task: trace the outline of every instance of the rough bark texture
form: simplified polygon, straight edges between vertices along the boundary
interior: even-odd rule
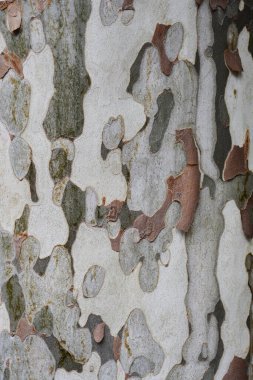
[[[79,380],[138,380],[253,380],[252,313],[253,263],[253,175],[253,1],[246,0],[0,0],[0,327],[0,380]]]

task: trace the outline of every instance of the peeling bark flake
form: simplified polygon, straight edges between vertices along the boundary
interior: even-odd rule
[[[161,70],[166,76],[170,76],[173,66],[173,65],[169,60],[166,54],[165,47],[165,41],[167,32],[170,27],[170,25],[157,24],[156,27],[155,32],[152,39],[152,43],[157,49],[159,54]]]
[[[252,239],[253,237],[253,224],[251,216],[251,214],[253,210],[253,192],[250,197],[247,200],[245,205],[243,209],[241,209],[241,213],[242,227],[245,235],[248,239]]]
[[[3,78],[7,72],[11,69],[14,69],[18,75],[22,78],[23,78],[23,67],[22,63],[20,59],[15,53],[11,52],[9,52],[6,48],[0,55],[0,78]]]
[[[22,19],[22,11],[21,0],[15,0],[9,4],[6,10],[6,20],[7,26],[10,32],[14,32],[20,28]]]
[[[248,161],[249,139],[249,132],[247,131],[244,145],[241,147],[234,145],[230,151],[226,159],[224,167],[223,176],[224,181],[227,181],[232,179],[236,176],[240,174],[246,174],[248,171]]]
[[[228,49],[227,48],[224,52],[224,57],[225,63],[228,69],[234,74],[238,74],[242,72],[243,70],[241,60],[238,49],[237,50],[233,52]]]

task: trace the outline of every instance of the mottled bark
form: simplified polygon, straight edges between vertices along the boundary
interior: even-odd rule
[[[113,380],[139,379],[156,380],[253,380],[252,276],[253,222],[253,106],[253,1],[240,0],[0,0],[0,321],[0,379]]]

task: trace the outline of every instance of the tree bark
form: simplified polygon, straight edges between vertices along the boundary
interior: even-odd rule
[[[252,129],[253,111],[253,2],[248,0],[8,0],[0,3],[0,258],[0,379],[112,380],[137,379],[158,380],[253,380],[252,315],[253,162]]]

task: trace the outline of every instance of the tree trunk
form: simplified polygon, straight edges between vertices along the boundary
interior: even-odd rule
[[[253,137],[253,0],[0,0],[0,193],[0,379],[35,380],[126,380],[240,380],[253,379],[252,332],[253,245]]]

